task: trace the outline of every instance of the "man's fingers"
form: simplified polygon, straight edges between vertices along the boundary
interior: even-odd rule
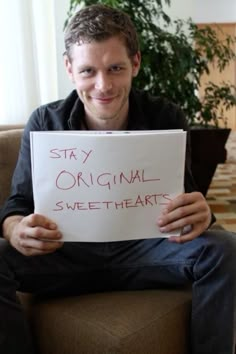
[[[192,204],[193,208],[198,202],[200,205],[204,205],[205,203],[205,199],[203,195],[199,192],[192,192],[190,193],[185,193],[178,196],[171,201],[169,202],[164,211],[164,215],[176,209],[180,208],[184,208],[186,206],[188,209]]]
[[[35,226],[37,227],[26,228],[25,230],[27,238],[28,237],[33,238],[31,239],[46,240],[60,240],[62,236],[60,232],[57,230],[49,230],[39,226]]]
[[[23,221],[25,225],[31,227],[40,226],[49,230],[55,230],[57,229],[57,225],[51,220],[42,215],[38,214],[31,214],[27,216],[26,216]]]
[[[29,247],[21,247],[17,248],[18,250],[19,251],[26,256],[37,256],[44,255],[52,253],[61,247],[62,247],[63,243],[61,243],[60,246],[55,249],[51,249],[45,250],[37,249]]]
[[[62,236],[58,229],[57,230],[57,226],[54,222],[40,214],[32,214],[28,216],[27,216],[23,219],[22,220],[22,225],[24,226],[19,228],[19,233],[21,238],[24,239],[28,237],[41,240],[60,240]]]
[[[34,255],[45,254],[53,252],[57,249],[62,247],[63,243],[64,242],[58,242],[40,241],[40,240],[29,237],[26,236],[19,239],[18,244],[20,248],[26,256],[27,255]]]
[[[169,239],[170,242],[183,243],[188,242],[186,241],[190,241],[194,239],[199,236],[199,232],[200,233],[198,229],[196,229],[198,228],[194,229],[190,232],[183,235],[177,236],[170,236]]]
[[[187,225],[193,225],[197,223],[201,222],[205,220],[205,213],[201,212],[203,213],[194,214],[179,218],[178,217],[174,218],[170,217],[168,221],[168,217],[165,221],[165,223],[158,223],[159,228],[161,232],[169,232],[174,230],[181,229]],[[174,221],[171,220],[175,219],[174,220]]]
[[[188,226],[192,226],[189,230],[182,235],[177,237],[173,236],[170,237],[170,241],[181,243],[189,241],[199,236],[202,232],[206,230],[210,222],[211,215],[209,207],[203,195],[199,192],[194,192],[190,193],[185,193],[177,197],[170,202],[165,208],[157,221],[160,231],[167,234],[176,230],[182,230]]]

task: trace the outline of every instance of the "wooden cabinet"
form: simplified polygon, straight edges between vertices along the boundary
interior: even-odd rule
[[[220,84],[223,81],[229,82],[236,85],[236,60],[232,61],[229,66],[221,73],[220,73],[215,64],[210,66],[210,75],[205,74],[202,78],[201,83],[202,88],[199,93],[201,97],[203,94],[204,83],[211,81],[216,84]],[[216,30],[218,35],[220,39],[223,39],[223,33],[231,35],[236,36],[236,23],[221,23],[217,24],[207,24]],[[224,113],[227,117],[227,127],[236,130],[236,107]],[[200,28],[204,27],[206,24],[197,24]],[[236,53],[236,44],[234,48]]]

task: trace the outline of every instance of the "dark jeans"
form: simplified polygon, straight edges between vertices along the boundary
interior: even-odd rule
[[[31,292],[42,295],[59,296],[81,294],[81,293],[114,290],[156,289],[162,287],[181,286],[191,282],[193,293],[192,303],[191,340],[192,354],[232,354],[234,350],[236,281],[236,234],[219,231],[208,231],[200,237],[190,242],[181,245],[169,242],[165,239],[154,239],[105,243],[66,243],[61,249],[50,255],[30,257],[23,256],[1,239],[0,246],[0,353],[7,354],[32,354],[31,340],[25,319],[20,305],[16,297],[16,290]]]

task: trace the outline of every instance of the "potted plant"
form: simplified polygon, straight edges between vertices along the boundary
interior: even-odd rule
[[[223,81],[220,86],[208,81],[203,90],[204,94],[200,96],[201,80],[204,74],[209,74],[212,62],[222,72],[236,56],[233,47],[236,42],[236,38],[225,34],[223,41],[218,39],[216,31],[208,26],[201,28],[194,24],[191,19],[185,20],[173,20],[163,11],[163,0],[130,0],[82,0],[70,0],[70,7],[65,25],[74,12],[78,5],[88,5],[99,3],[119,8],[129,14],[138,31],[142,56],[142,64],[139,75],[134,79],[134,84],[137,88],[146,89],[154,95],[164,96],[179,105],[185,113],[190,129],[193,174],[201,192],[205,195],[218,163],[224,162],[226,158],[226,151],[224,147],[230,131],[227,127],[227,119],[226,112],[232,107],[236,105],[236,87],[229,83]],[[224,135],[222,153],[220,149],[220,135]],[[213,137],[216,133],[217,144],[213,146]],[[164,0],[166,4],[170,5],[170,0]],[[206,139],[207,147],[203,144]],[[210,134],[210,138],[205,135]]]

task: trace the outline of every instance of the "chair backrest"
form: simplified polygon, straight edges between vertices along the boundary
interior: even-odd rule
[[[0,124],[0,131],[16,130],[20,129],[24,129],[24,126],[26,125],[20,124]]]
[[[4,130],[0,131],[0,208],[9,195],[10,191],[12,177],[17,160],[20,144],[23,129],[13,129],[4,131]]]

